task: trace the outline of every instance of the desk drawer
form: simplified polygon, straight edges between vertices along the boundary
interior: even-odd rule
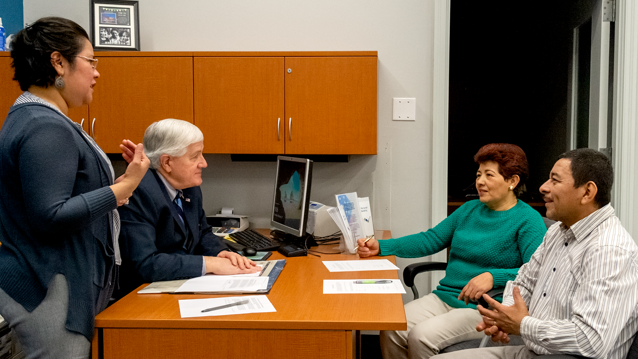
[[[352,358],[353,338],[352,331],[280,330],[210,329],[103,329],[103,345],[104,359],[145,358],[164,358],[168,359],[185,358],[221,358],[238,359],[253,358],[268,359],[296,358],[305,359],[310,358],[317,359]]]

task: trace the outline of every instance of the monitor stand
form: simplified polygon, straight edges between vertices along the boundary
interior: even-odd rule
[[[277,230],[271,231],[272,238],[283,243],[278,250],[282,254],[287,257],[306,256],[307,252],[306,248],[317,246],[317,243],[312,235],[306,233],[303,237],[299,237]]]

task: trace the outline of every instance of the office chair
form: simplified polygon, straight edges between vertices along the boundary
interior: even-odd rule
[[[420,273],[440,270],[445,271],[448,263],[440,262],[424,262],[408,265],[403,272],[403,278],[405,285],[411,288],[416,301],[420,296],[414,282],[415,277]],[[446,353],[459,350],[495,346],[502,345],[498,343],[492,342],[488,336],[486,336],[482,339],[475,339],[465,341],[451,345],[441,350],[440,353]],[[494,288],[486,293],[491,297],[499,296],[503,294],[504,288]],[[510,338],[510,345],[522,345],[524,344],[520,336],[511,335]],[[477,302],[484,307],[489,309],[489,306],[482,297]]]

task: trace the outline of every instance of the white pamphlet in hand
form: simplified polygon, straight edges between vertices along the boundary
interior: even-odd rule
[[[367,196],[362,198],[358,198],[361,216],[361,222],[365,236],[366,237],[374,236],[374,229],[372,219],[372,214],[369,199]]]
[[[345,242],[347,252],[351,254],[355,253],[354,247],[355,248],[357,239],[366,237],[361,222],[361,214],[358,197],[356,192],[351,193],[341,194],[336,195],[337,207],[344,223],[350,238],[344,233],[344,239],[348,239]]]
[[[335,207],[332,207],[327,210],[331,217],[337,225],[343,236],[346,242],[352,243],[352,238],[351,240],[349,228],[342,219],[340,212],[339,214],[339,209]],[[340,243],[340,251],[345,251],[345,248],[341,248],[344,243]]]

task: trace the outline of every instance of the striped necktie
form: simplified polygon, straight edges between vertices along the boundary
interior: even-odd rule
[[[189,251],[192,244],[192,240],[189,232],[188,227],[185,222],[185,216],[182,205],[182,201],[183,195],[179,189],[173,203],[184,226],[186,238],[183,247],[184,250]]]
[[[179,189],[175,198],[173,202],[175,208],[183,224],[184,224],[184,216],[185,216],[182,205],[182,201],[181,198],[183,198],[183,194]]]

